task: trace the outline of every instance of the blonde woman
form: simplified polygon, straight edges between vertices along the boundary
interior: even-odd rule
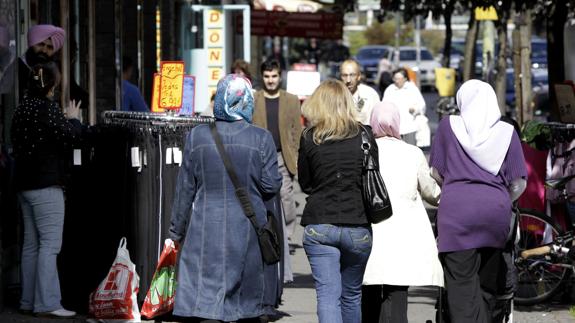
[[[363,128],[357,121],[355,108],[351,94],[342,81],[328,80],[320,85],[302,107],[302,114],[308,120],[310,127],[303,132],[300,143],[298,163],[299,182],[303,191],[309,195],[302,217],[301,224],[305,227],[303,245],[311,266],[317,294],[317,310],[320,323],[361,323],[361,288],[364,271],[372,247],[372,238],[371,227],[365,214],[361,191],[361,178],[363,154],[361,132],[366,131],[372,140],[371,144],[375,158],[377,158],[377,147],[371,131]]]

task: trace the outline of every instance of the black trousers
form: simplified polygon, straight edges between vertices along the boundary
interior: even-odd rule
[[[407,323],[408,290],[408,286],[380,285],[364,285],[362,288],[362,323]]]
[[[496,305],[497,288],[504,284],[506,272],[500,249],[490,248],[480,248],[454,252],[441,253],[440,258],[443,264],[447,294],[448,309],[452,323],[488,323],[495,322],[493,316]]]

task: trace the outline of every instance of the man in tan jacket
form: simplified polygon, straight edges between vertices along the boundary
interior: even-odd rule
[[[277,147],[279,171],[283,178],[282,188],[280,192],[288,239],[290,239],[294,231],[296,223],[296,208],[293,196],[293,179],[297,172],[297,161],[300,136],[302,132],[300,102],[296,96],[288,93],[280,88],[281,80],[281,68],[279,63],[273,59],[261,64],[261,73],[263,84],[263,89],[255,93],[255,108],[253,116],[253,124],[266,129],[270,131]]]

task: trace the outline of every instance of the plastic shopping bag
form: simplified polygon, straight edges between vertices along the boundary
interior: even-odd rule
[[[416,146],[421,147],[429,147],[431,142],[431,131],[429,125],[428,118],[421,114],[415,115],[414,121],[417,127],[416,134],[415,133],[416,141]]]
[[[139,277],[136,272],[135,266],[130,259],[129,252],[126,247],[126,239],[124,236],[120,242],[115,260],[105,279],[100,284],[94,292],[90,294],[89,312],[88,317],[93,318],[101,322],[141,322],[137,300],[137,296],[139,288]]]
[[[141,312],[143,316],[149,319],[173,311],[176,285],[176,273],[177,249],[174,242],[170,239],[166,239],[165,244],[152,279],[151,284],[144,301]]]

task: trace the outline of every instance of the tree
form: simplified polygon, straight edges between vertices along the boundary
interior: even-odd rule
[[[442,62],[442,66],[446,67],[450,67],[451,45],[452,35],[453,35],[452,31],[451,18],[454,12],[455,6],[457,0],[447,0],[442,3],[441,11],[440,11],[443,17],[445,26],[446,27],[445,32],[445,38],[444,42]]]
[[[473,13],[474,7],[471,8],[471,9],[465,41],[464,57],[463,76],[463,82],[473,78],[475,70],[475,46],[477,38],[478,32],[478,24]]]
[[[393,43],[395,35],[395,21],[391,20],[387,20],[382,23],[377,22],[370,26],[365,30],[364,35],[367,40],[368,44],[377,44],[388,45]],[[400,44],[405,45],[410,44],[413,37],[413,26],[410,24],[406,24],[404,28],[402,28],[400,35]]]
[[[498,103],[502,114],[505,114],[506,110],[506,94],[507,90],[506,88],[507,84],[506,80],[507,60],[508,49],[507,32],[507,23],[509,19],[511,11],[512,1],[510,0],[503,0],[497,4],[496,8],[498,16],[498,20],[496,22],[497,33],[499,42],[499,51],[496,63],[495,89],[498,100]]]
[[[575,0],[555,1],[550,4],[546,4],[543,0],[539,0],[534,7],[534,11],[536,15],[542,15],[546,20],[547,44],[547,50],[549,90],[549,96],[552,114],[552,118],[556,120],[558,119],[557,99],[552,85],[563,82],[565,78],[564,50],[563,29],[566,22],[569,11],[573,12],[575,9]]]
[[[447,66],[449,61],[451,42],[451,30],[450,21],[455,9],[459,6],[470,10],[470,19],[468,33],[466,38],[465,61],[467,61],[464,75],[466,80],[471,77],[474,63],[476,32],[474,14],[474,9],[478,7],[487,7],[494,6],[498,14],[497,28],[500,50],[497,60],[497,72],[495,84],[501,107],[504,107],[503,100],[505,89],[505,81],[507,37],[506,26],[513,9],[518,14],[528,15],[526,21],[531,21],[532,16],[542,19],[545,23],[547,42],[549,80],[550,90],[550,102],[552,106],[552,116],[557,117],[556,100],[553,85],[564,80],[564,57],[563,30],[569,12],[575,11],[575,0],[440,0],[382,0],[382,8],[393,11],[401,11],[407,22],[416,15],[432,11],[434,18],[443,16],[446,26],[446,35],[445,39],[442,65]],[[522,65],[526,66],[529,60],[529,55],[522,55]],[[522,90],[524,98],[529,99],[530,84],[528,89]],[[528,48],[531,40],[527,39],[528,44],[521,45]],[[528,77],[528,73],[523,73],[523,77]],[[515,73],[521,73],[516,68]]]

